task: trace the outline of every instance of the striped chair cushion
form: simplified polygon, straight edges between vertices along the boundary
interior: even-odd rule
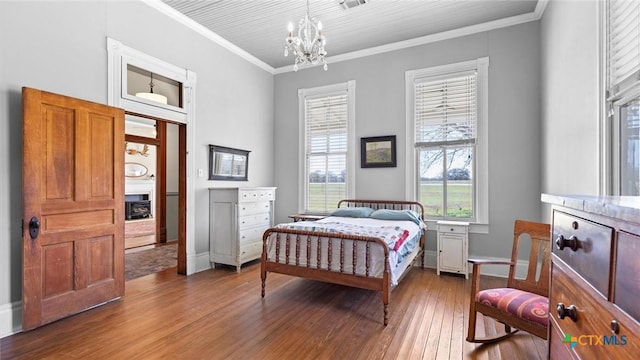
[[[514,315],[521,318],[538,323],[546,327],[548,323],[548,315],[549,305],[548,298],[537,294],[510,288],[496,288],[479,291],[476,297],[476,301]]]

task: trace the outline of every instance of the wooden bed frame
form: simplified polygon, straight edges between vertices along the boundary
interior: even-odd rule
[[[262,283],[261,296],[265,297],[265,290],[267,273],[272,272],[359,288],[372,290],[381,292],[384,308],[384,325],[388,325],[388,317],[391,286],[391,273],[389,267],[389,248],[381,238],[312,231],[307,231],[279,228],[270,228],[263,234],[263,250],[261,264],[261,275]],[[407,201],[369,200],[348,200],[339,201],[338,207],[369,207],[374,209],[415,210],[424,221],[424,209],[420,203]],[[315,242],[320,246],[320,238],[330,239],[325,243],[326,253],[332,253],[332,244],[340,243],[340,264],[331,264],[331,258],[328,259],[328,267],[333,270],[320,269],[320,259],[310,259],[310,241],[311,237],[319,239]],[[371,247],[381,247],[384,252],[385,262],[382,278],[369,275]],[[276,251],[276,258],[282,262],[268,261],[268,240],[275,232],[277,241],[286,241],[286,254],[279,254],[279,245]],[[365,275],[356,274],[356,247],[365,251],[358,250],[360,255],[365,258]],[[419,243],[419,250],[416,255],[421,261],[421,267],[424,267],[424,257],[425,231],[423,231]],[[352,258],[344,257],[345,240],[351,240],[354,254]],[[300,251],[305,252],[307,261],[300,263]],[[415,257],[402,274],[401,279],[412,267]],[[290,252],[291,244],[295,244],[295,253]],[[306,244],[301,250],[301,243]],[[353,269],[347,272],[344,268]]]

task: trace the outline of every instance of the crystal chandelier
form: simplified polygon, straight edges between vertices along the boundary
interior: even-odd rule
[[[311,64],[313,65],[324,64],[324,71],[328,68],[325,57],[327,53],[324,47],[326,42],[325,36],[322,33],[322,23],[314,18],[310,17],[309,6],[309,0],[307,0],[307,11],[305,17],[298,22],[298,36],[294,37],[292,36],[294,28],[291,21],[288,25],[288,35],[286,39],[284,56],[288,56],[290,50],[295,57],[294,71],[298,71],[298,65]]]

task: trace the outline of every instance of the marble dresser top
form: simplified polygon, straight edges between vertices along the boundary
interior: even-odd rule
[[[626,196],[608,196],[568,195],[541,194],[541,200],[546,203],[557,205],[586,212],[637,223],[640,223],[640,197]]]

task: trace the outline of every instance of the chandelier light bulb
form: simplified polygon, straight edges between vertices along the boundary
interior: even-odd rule
[[[290,37],[293,31],[294,27],[292,22],[289,22],[287,26],[287,29],[290,35]]]
[[[321,31],[323,29],[322,24],[322,22],[320,21],[318,21],[317,26],[318,30]]]

